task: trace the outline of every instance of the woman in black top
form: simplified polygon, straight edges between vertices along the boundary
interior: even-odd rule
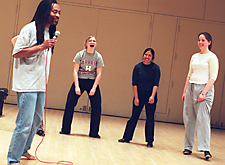
[[[129,143],[132,139],[135,128],[141,112],[143,108],[144,104],[145,105],[146,113],[145,136],[147,144],[147,147],[153,147],[154,135],[154,117],[156,108],[157,100],[157,90],[159,85],[160,75],[160,69],[158,65],[153,62],[153,61],[155,57],[155,53],[153,49],[151,48],[146,48],[143,54],[143,62],[138,63],[134,68],[132,78],[133,94],[134,92],[133,106],[132,115],[130,119],[128,120],[125,131],[123,137],[124,138],[117,140],[120,142],[125,142]]]

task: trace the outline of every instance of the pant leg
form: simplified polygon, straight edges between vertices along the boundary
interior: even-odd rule
[[[80,97],[80,95],[77,95],[75,92],[75,84],[73,83],[68,94],[66,104],[63,118],[61,131],[64,133],[68,133],[69,134],[71,130],[71,126],[74,112],[74,108],[77,104],[78,100]],[[82,93],[83,93],[82,89],[81,92]]]
[[[139,101],[139,106],[136,106],[134,103],[134,98],[133,101],[132,115],[131,117],[127,122],[125,130],[123,137],[124,139],[128,140],[132,140],[135,129],[140,115],[143,108],[145,102],[143,98],[141,93],[138,93]]]
[[[43,119],[37,129],[37,131],[41,131],[40,130],[44,131]]]
[[[186,91],[184,103],[183,112],[183,117],[185,129],[184,147],[185,149],[192,150],[194,144],[196,127],[196,117],[195,110],[193,104],[194,100],[196,103],[196,99],[193,95],[193,84],[189,83]]]
[[[89,135],[93,136],[97,136],[99,131],[100,122],[101,116],[101,95],[99,86],[97,86],[95,94],[93,96],[89,96],[92,109],[91,110],[91,115],[90,126],[90,130]]]
[[[19,109],[16,121],[16,127],[14,130],[9,148],[7,159],[8,159],[9,164],[16,162],[20,162],[20,159],[22,155],[24,152],[25,147],[27,143],[27,141],[31,132],[35,111],[36,104],[37,98],[37,93],[33,92],[34,93],[24,93],[18,92],[17,95],[17,99],[18,109]]]
[[[30,133],[26,144],[24,150],[23,155],[26,155],[27,154],[29,149],[31,148],[31,144],[33,140],[35,134],[39,125],[40,125],[43,120],[43,116],[45,103],[45,92],[38,92],[37,95],[37,100],[35,110],[33,121],[32,128]]]
[[[153,142],[154,140],[154,133],[155,119],[154,121],[155,117],[155,113],[157,101],[157,97],[156,96],[155,102],[153,104],[147,103],[145,104],[146,114],[145,132],[145,136],[146,142]]]
[[[197,136],[197,150],[200,151],[210,151],[210,140],[211,134],[210,115],[210,111],[212,107],[214,95],[214,86],[212,86],[212,87],[207,93],[205,97],[205,100],[201,102],[197,102],[195,106],[196,106],[197,116],[196,122]],[[205,85],[198,85],[197,87],[199,91],[198,93],[199,93],[204,89]]]

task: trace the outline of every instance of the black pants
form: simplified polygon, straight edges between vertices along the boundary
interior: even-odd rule
[[[61,132],[69,134],[71,130],[72,119],[73,119],[74,108],[77,104],[79,98],[82,95],[77,95],[75,92],[75,84],[73,83],[68,94],[63,119]],[[97,86],[95,94],[93,96],[89,96],[91,104],[92,110],[91,108],[91,113],[90,130],[89,135],[93,136],[97,136],[99,131],[100,120],[101,116],[101,95],[99,86]],[[89,93],[93,86],[94,82],[94,80],[86,79],[78,79],[81,92],[81,94],[86,90],[89,95]]]
[[[123,138],[127,140],[132,140],[133,135],[138,121],[140,115],[144,105],[145,105],[146,114],[145,133],[145,138],[146,142],[153,142],[154,140],[154,117],[156,108],[157,100],[157,94],[156,94],[154,103],[152,104],[148,103],[149,99],[150,95],[151,97],[151,92],[142,91],[138,91],[139,102],[139,106],[135,106],[134,101],[133,99],[133,106],[132,115],[130,119],[127,122],[126,128],[124,133]]]

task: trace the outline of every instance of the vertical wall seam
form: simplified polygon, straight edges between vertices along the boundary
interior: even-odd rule
[[[100,11],[100,9],[98,9],[98,13],[97,22],[96,32],[96,36],[97,38],[99,24]]]
[[[149,24],[149,29],[148,40],[148,44],[151,48],[152,39],[153,29],[155,14],[153,16],[151,13],[151,18]]]
[[[148,11],[150,2],[149,1],[151,0],[148,0],[147,9],[147,13],[150,12]]]
[[[207,0],[205,0],[204,8],[203,13],[203,20],[205,20],[206,7]]]
[[[219,114],[218,128],[220,128],[220,124],[221,120],[220,122],[221,118],[222,110],[223,106],[222,108],[223,102],[223,97],[225,97],[223,93],[225,84],[225,73],[224,76],[223,83],[222,94],[220,104],[220,113],[219,111],[220,116]]]
[[[171,83],[173,83],[172,80],[173,82],[172,76],[173,78],[173,66],[175,62],[175,56],[177,47],[178,37],[178,36],[180,32],[180,17],[177,17],[177,25],[175,31],[174,45],[173,50],[172,62],[171,63],[170,70],[169,83],[169,87],[167,95],[166,108],[167,112],[168,112],[166,121],[168,121],[169,113],[170,115],[169,103],[170,93],[172,89],[171,87]]]
[[[16,11],[15,18],[15,22],[13,31],[12,38],[17,35],[19,15],[21,0],[17,0]],[[10,57],[9,64],[8,78],[7,83],[7,89],[11,88],[12,86],[12,72],[13,62],[14,60],[11,54],[9,57]],[[11,53],[12,55],[13,48],[13,47],[12,45]],[[9,91],[9,95],[11,94],[11,90],[7,90]]]

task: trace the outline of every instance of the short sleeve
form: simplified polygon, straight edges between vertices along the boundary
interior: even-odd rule
[[[81,64],[82,53],[84,52],[81,51],[79,52],[75,55],[75,56],[73,60],[74,63]]]
[[[105,67],[104,66],[104,64],[103,59],[100,53],[97,53],[98,57],[97,55],[97,68]]]
[[[16,42],[13,50],[13,54],[11,55],[14,55],[19,52],[25,48],[27,48],[31,46],[30,43],[30,38],[31,34],[29,33],[31,33],[29,28],[26,26],[21,30],[21,31]]]

